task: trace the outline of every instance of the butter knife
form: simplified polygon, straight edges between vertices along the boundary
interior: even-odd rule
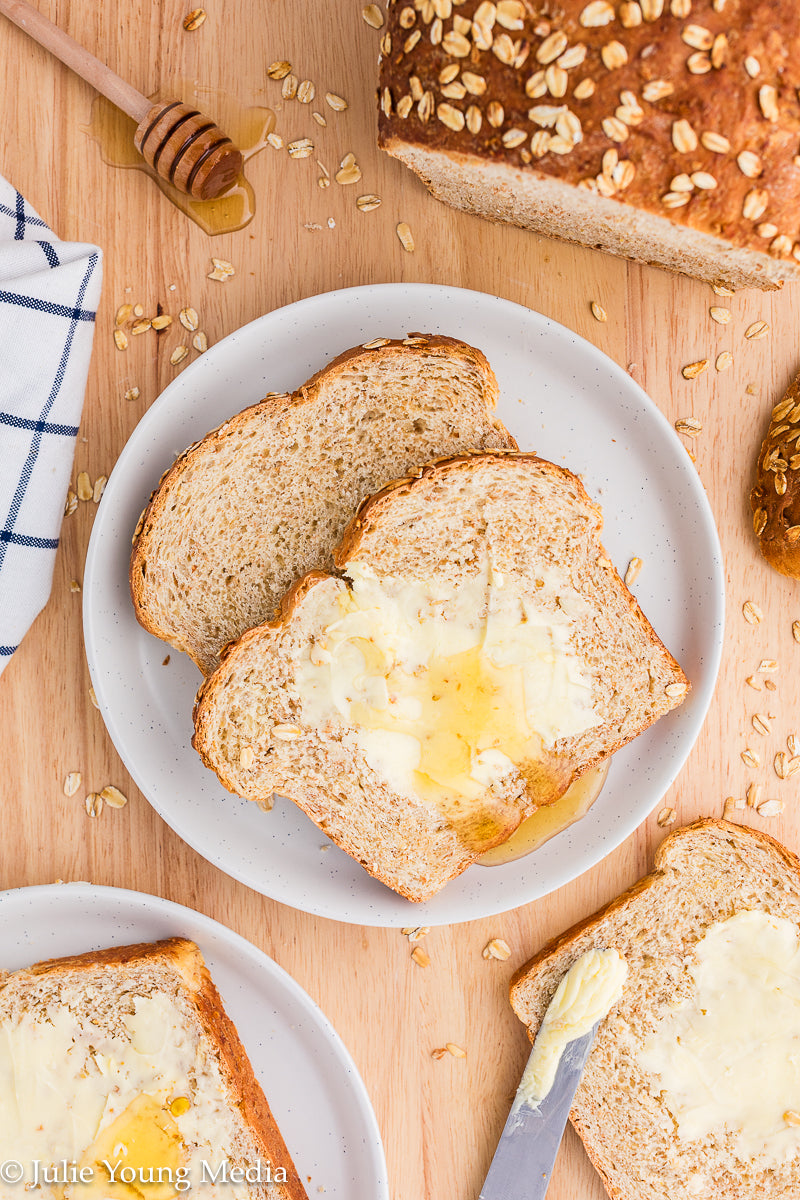
[[[552,1171],[575,1094],[598,1027],[599,1020],[588,1033],[568,1043],[560,1060],[552,1087],[545,1098],[532,1107],[525,1101],[521,1084],[518,1090],[480,1194],[479,1200],[544,1200]]]

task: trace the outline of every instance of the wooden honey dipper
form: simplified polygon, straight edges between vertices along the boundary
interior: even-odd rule
[[[215,123],[195,109],[176,100],[152,102],[24,0],[0,0],[0,11],[25,32],[129,116],[137,123],[133,144],[145,160],[162,178],[181,191],[201,200],[209,200],[221,195],[232,187],[241,172],[243,161],[241,153]]]

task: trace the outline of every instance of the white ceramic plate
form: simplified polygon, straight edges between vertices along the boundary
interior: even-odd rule
[[[210,861],[256,890],[298,908],[338,920],[385,925],[450,923],[483,917],[532,901],[577,877],[621,843],[656,805],[683,765],[705,717],[718,670],[724,618],[723,573],[718,538],[705,492],[680,440],[654,404],[623,370],[578,335],[523,307],[478,292],[416,284],[392,284],[342,290],[301,301],[255,320],[210,349],[170,385],[139,423],[115,466],[96,517],[85,570],[83,631],[96,698],[117,750],[142,791],[173,829]],[[269,815],[225,792],[190,747],[192,703],[201,676],[189,659],[172,650],[168,667],[161,664],[169,648],[138,627],[130,601],[127,576],[132,530],[160,474],[189,443],[270,390],[292,390],[339,352],[377,336],[402,336],[410,330],[452,334],[483,349],[496,373],[502,390],[498,414],[522,446],[581,473],[590,495],[602,504],[605,518],[604,544],[622,574],[634,554],[645,563],[633,590],[658,633],[694,684],[690,699],[615,756],[605,789],[587,816],[531,856],[500,867],[474,866],[426,904],[412,905],[373,879],[336,847],[289,801],[279,801]]]
[[[379,1131],[367,1093],[352,1059],[330,1023],[305,992],[281,967],[246,940],[204,915],[152,895],[82,883],[20,888],[0,893],[0,969],[13,970],[44,959],[174,936],[188,937],[199,945],[228,1014],[236,1026],[309,1197],[324,1189],[325,1200],[389,1200],[386,1166]]]

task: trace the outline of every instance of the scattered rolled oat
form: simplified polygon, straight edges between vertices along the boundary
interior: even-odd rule
[[[365,22],[371,27],[375,29],[380,29],[384,23],[384,16],[376,4],[369,4],[362,9],[362,16]]]
[[[434,1049],[431,1053],[431,1057],[436,1060],[440,1060],[447,1055],[448,1051],[445,1047]]]
[[[796,642],[800,643],[800,620],[795,620],[792,624],[792,633],[793,637]]]
[[[77,580],[73,579],[70,583],[70,592],[73,594],[81,594],[81,583]]]
[[[779,815],[784,809],[784,802],[777,799],[767,799],[757,806],[756,810],[759,816],[766,817],[771,817]]]
[[[727,351],[722,351],[717,357],[715,364],[717,371],[726,371],[733,365],[733,356],[731,352]]]
[[[101,475],[95,481],[92,494],[92,499],[95,504],[99,503],[105,489],[107,481],[107,476]]]
[[[766,336],[770,332],[770,327],[765,321],[761,320],[751,324],[745,331],[745,338],[751,340],[760,339]]]
[[[121,329],[116,329],[114,332],[114,341],[117,349],[121,351],[127,350],[129,342],[126,333]]]
[[[273,131],[267,135],[267,141],[270,146],[277,150],[283,149],[284,145],[283,138],[277,133]]]
[[[413,236],[409,225],[405,222],[399,222],[396,227],[396,233],[404,250],[408,252],[413,252],[415,248]]]
[[[231,263],[225,260],[212,257],[211,261],[213,269],[207,276],[207,278],[220,281],[224,281],[235,275],[235,269]]]
[[[299,81],[296,75],[290,73],[283,79],[281,87],[281,94],[283,99],[290,100],[296,98]]]
[[[317,124],[323,127],[327,127],[327,121],[325,117],[318,111],[314,110],[312,113],[313,118]]]
[[[68,489],[67,496],[65,501],[64,514],[66,516],[70,516],[76,511],[78,503],[78,498],[76,494],[72,489]]]
[[[140,395],[140,389],[136,386],[135,386],[127,390],[124,397],[126,401],[135,401],[139,399]]]
[[[763,613],[760,607],[754,601],[748,600],[742,605],[742,612],[745,619],[749,624],[755,625],[760,623],[763,618]]]
[[[770,659],[762,659],[757,670],[762,673],[773,673],[778,671],[778,664],[776,660]]]
[[[678,433],[688,437],[697,438],[702,430],[702,424],[698,419],[691,417],[681,418],[675,421],[675,428]]]
[[[643,560],[637,556],[633,556],[630,561],[627,568],[624,579],[626,586],[630,587],[634,584],[640,573],[643,565]]]
[[[102,811],[104,803],[102,796],[97,793],[93,792],[86,795],[84,803],[87,814],[92,818],[99,817]]]
[[[492,939],[484,948],[481,956],[485,959],[496,959],[502,961],[506,961],[510,956],[511,950],[507,943],[502,939]]]
[[[417,965],[424,968],[429,966],[431,961],[429,955],[423,950],[421,946],[415,946],[411,953],[411,957]]]
[[[331,109],[338,112],[345,111],[348,107],[347,101],[339,95],[328,91],[325,96],[326,102]]]
[[[796,734],[792,733],[787,738],[787,747],[792,757],[800,755],[800,739]]]
[[[702,359],[684,366],[681,371],[682,376],[688,380],[694,379],[707,370],[709,359]]]
[[[276,80],[281,80],[287,76],[291,70],[291,65],[288,61],[280,60],[272,63],[267,69],[267,74],[269,78]]]
[[[773,762],[773,766],[775,773],[780,779],[785,780],[787,771],[787,756],[785,752],[781,751],[775,755]]]
[[[751,783],[748,787],[745,794],[747,807],[757,808],[760,801],[762,788],[761,784]]]
[[[732,318],[732,314],[730,310],[726,308],[717,306],[713,306],[708,310],[711,317],[716,323],[723,324],[729,324]]]
[[[127,798],[115,785],[106,785],[99,794],[108,806],[115,809],[119,809],[125,806],[128,802]]]
[[[335,177],[336,182],[345,186],[359,181],[362,176],[361,170],[356,161],[354,154],[348,153],[341,161],[339,170],[336,172]]]
[[[192,332],[198,329],[199,325],[199,317],[195,309],[191,307],[184,307],[179,314],[179,319],[182,326]]]
[[[194,31],[200,27],[205,21],[207,17],[206,11],[201,8],[197,8],[188,13],[183,22],[183,28],[187,31]]]
[[[592,300],[590,304],[590,308],[593,316],[599,322],[606,322],[608,318],[606,310],[596,301]]]
[[[70,797],[74,796],[78,790],[82,781],[82,777],[80,772],[69,772],[64,779],[63,789],[65,796]]]
[[[166,314],[162,314],[153,318],[151,322],[152,328],[157,331],[160,331],[167,328],[171,325],[173,319],[171,315]]]
[[[356,204],[358,209],[363,212],[369,212],[379,207],[382,202],[381,198],[374,194],[364,194],[356,198]]]
[[[89,696],[91,704],[97,709],[99,710],[99,706],[94,689],[91,685],[89,691]]]
[[[446,1049],[453,1057],[460,1058],[466,1058],[466,1051],[458,1045],[449,1041],[446,1045]]]
[[[401,931],[403,935],[407,936],[410,943],[418,942],[430,932],[430,927],[426,926],[419,926],[415,927],[403,927]]]
[[[777,691],[777,686],[772,679],[766,679],[764,683],[765,688],[770,691]]]
[[[314,150],[313,142],[308,138],[302,138],[288,143],[287,148],[289,155],[294,159],[301,159],[309,157],[313,154]]]
[[[188,356],[189,350],[187,346],[183,345],[178,345],[173,351],[170,356],[170,361],[171,365],[179,365]]]
[[[665,827],[674,823],[676,819],[676,812],[674,808],[668,807],[664,807],[659,813],[657,817],[657,824],[661,827]]]
[[[743,751],[741,753],[741,757],[746,766],[756,769],[760,766],[761,762],[760,756],[750,748],[748,747]]]
[[[132,336],[138,336],[149,330],[152,324],[151,320],[147,318],[136,319],[131,328],[131,332]]]
[[[204,331],[199,331],[192,337],[192,345],[198,352],[203,353],[208,349],[208,343],[207,336]]]
[[[143,317],[144,313],[144,309],[141,304],[137,303],[133,308],[133,313],[134,317],[139,318]]]
[[[761,690],[761,685],[759,681],[752,675],[745,678],[745,683],[755,690]]]
[[[315,86],[312,81],[305,79],[298,85],[297,98],[300,103],[307,104],[311,103],[315,97],[316,93]]]
[[[765,714],[755,713],[752,718],[752,727],[762,736],[767,736],[771,733],[770,714]]]
[[[93,498],[93,490],[88,473],[82,470],[78,475],[77,480],[77,491],[78,499],[82,501],[87,501]]]

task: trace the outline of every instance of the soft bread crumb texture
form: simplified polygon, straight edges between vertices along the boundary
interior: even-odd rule
[[[686,965],[695,947],[712,923],[726,920],[741,910],[757,909],[800,923],[800,860],[765,834],[721,821],[704,820],[671,833],[658,850],[655,871],[602,910],[559,937],[516,973],[511,986],[511,1003],[533,1038],[561,978],[576,959],[591,947],[616,948],[627,961],[629,972],[622,999],[601,1025],[569,1115],[614,1200],[687,1200],[691,1197],[735,1197],[739,1200],[784,1200],[800,1194],[800,1161],[779,1163],[744,1160],[736,1151],[733,1137],[723,1131],[698,1140],[680,1141],[674,1119],[659,1096],[658,1082],[647,1075],[636,1056],[663,1017],[691,994],[694,986]]]
[[[497,382],[482,353],[447,337],[420,337],[414,346],[395,341],[368,351],[358,348],[342,356],[291,396],[273,396],[233,418],[178,458],[154,494],[134,544],[129,578],[137,617],[146,629],[189,654],[206,674],[216,668],[222,646],[273,616],[288,587],[311,569],[332,569],[332,551],[363,498],[432,459],[472,449],[515,448],[517,443],[491,414],[497,399]]]
[[[340,570],[355,562],[368,563],[375,573],[407,579],[465,581],[488,556],[510,586],[533,598],[541,612],[560,612],[559,591],[574,588],[586,606],[573,625],[572,640],[592,686],[592,705],[601,722],[577,737],[559,739],[539,760],[523,763],[457,823],[435,808],[397,795],[368,763],[352,729],[333,721],[323,729],[306,724],[295,678],[300,657],[321,633],[318,615],[330,590],[342,584],[318,572],[305,577],[286,597],[279,620],[250,631],[227,652],[218,671],[201,687],[195,712],[194,746],[231,792],[261,802],[276,792],[292,798],[331,838],[383,882],[414,901],[428,898],[473,862],[482,848],[504,841],[527,815],[562,795],[572,781],[680,703],[689,684],[606,557],[600,542],[601,514],[573,473],[531,455],[489,452],[429,465],[415,479],[402,480],[365,502],[333,556]],[[474,828],[478,809],[491,815],[492,830]],[[680,695],[667,695],[672,684]]]

